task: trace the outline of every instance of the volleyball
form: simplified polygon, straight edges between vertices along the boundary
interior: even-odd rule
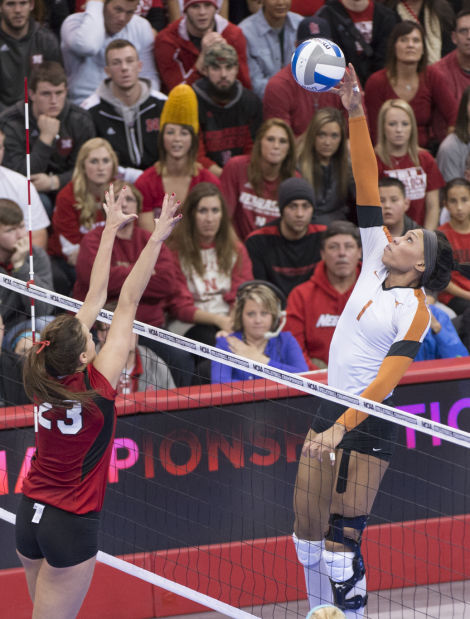
[[[318,38],[314,38],[303,42],[297,47],[292,56],[291,63],[291,68],[293,76],[297,83],[304,88],[310,91],[319,92],[327,91],[338,83],[342,79],[345,69],[345,60],[343,52],[338,45],[328,39]]]

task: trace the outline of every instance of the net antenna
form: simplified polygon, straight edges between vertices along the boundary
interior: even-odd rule
[[[29,279],[26,286],[34,285],[34,264],[33,255],[32,232],[32,216],[31,193],[30,147],[29,122],[29,106],[28,79],[25,75],[24,82],[25,121],[26,151],[25,149],[26,165],[27,193],[27,211],[28,215],[27,219],[29,244]],[[31,320],[32,342],[34,347],[36,341],[36,328],[35,301],[34,297],[30,295]],[[38,408],[35,404],[34,409],[34,428],[36,434],[38,431]]]

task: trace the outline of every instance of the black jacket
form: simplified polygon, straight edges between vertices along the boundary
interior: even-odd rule
[[[19,40],[11,37],[0,28],[0,111],[20,100],[24,101],[24,77],[28,77],[32,67],[45,61],[56,61],[62,64],[62,59],[59,44],[55,35],[47,28],[42,26],[31,18],[28,32],[26,36]]]
[[[139,103],[136,109],[136,120],[133,127],[129,127],[126,123],[121,109],[110,100],[102,94],[106,91],[103,86],[110,82],[106,79],[104,84],[82,104],[88,111],[93,121],[97,136],[107,139],[117,154],[120,166],[129,167],[145,170],[158,160],[157,142],[160,122],[160,116],[167,96],[149,89],[149,96]],[[148,82],[147,87],[151,86],[148,80],[140,80]]]
[[[234,95],[232,100],[225,105],[219,105],[210,97],[210,81],[205,77],[196,81],[192,86],[197,95],[198,101],[200,129],[200,138],[203,148],[203,153],[210,161],[203,161],[204,166],[214,162],[222,168],[232,156],[250,153],[256,133],[262,121],[262,103],[256,94],[246,88],[237,80],[234,87]]]
[[[70,181],[78,152],[84,142],[96,135],[93,122],[88,112],[73,104],[66,101],[63,109],[58,118],[60,122],[59,137],[49,146],[39,140],[39,130],[30,105],[29,107],[30,145],[30,160],[31,174],[40,173],[50,173],[59,176],[60,188]],[[25,156],[26,146],[24,112],[24,104],[22,100],[4,111],[0,116],[0,129],[5,133],[5,152],[3,165],[24,175],[26,174],[26,161]]]
[[[315,16],[320,17],[328,21],[331,31],[331,39],[341,47],[347,63],[352,63],[363,86],[372,73],[384,67],[385,63],[388,37],[399,19],[396,13],[378,1],[374,2],[372,37],[370,44],[360,54],[356,48],[356,42],[360,42],[358,38],[359,32],[350,17],[340,0],[326,0],[325,4],[316,12]]]

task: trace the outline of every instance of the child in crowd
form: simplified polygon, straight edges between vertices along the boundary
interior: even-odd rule
[[[403,236],[410,230],[418,227],[416,223],[406,214],[410,205],[410,201],[406,196],[406,190],[403,182],[396,178],[390,177],[383,177],[379,182],[379,191],[382,208],[383,220],[393,238]]]
[[[459,262],[470,262],[470,182],[462,178],[457,178],[447,183],[444,190],[443,202],[449,213],[450,220],[439,228],[447,237],[453,249],[455,260]],[[466,308],[470,306],[470,280],[454,270],[451,281],[439,298],[439,300],[447,305],[458,314],[463,313]]]

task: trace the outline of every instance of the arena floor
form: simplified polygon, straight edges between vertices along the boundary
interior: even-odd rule
[[[368,614],[363,618],[374,619],[470,619],[470,581],[463,581],[425,587],[414,587],[375,592],[369,593]],[[305,617],[308,611],[308,606],[306,600],[301,602],[292,602],[285,605],[267,605],[243,609],[264,619],[296,619]],[[218,619],[225,616],[214,612],[186,615],[180,615],[177,619]]]

